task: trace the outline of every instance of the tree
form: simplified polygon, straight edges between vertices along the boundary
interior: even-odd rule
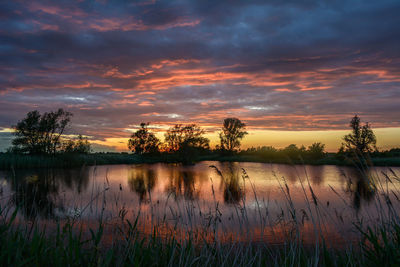
[[[167,151],[176,153],[179,158],[179,160],[185,164],[192,164],[197,154],[209,149],[209,139],[204,137],[204,130],[194,124],[184,126],[180,124],[170,128],[165,135],[165,141],[167,144]]]
[[[180,124],[178,124],[169,129],[165,135],[165,141],[168,145],[167,149],[171,152],[176,152],[189,149],[196,149],[200,150],[209,149],[209,139],[202,136],[206,133],[198,125],[192,124],[184,126]]]
[[[314,143],[310,146],[308,147],[307,152],[310,159],[317,160],[323,158],[325,155],[325,145],[319,142],[315,142],[317,143]]]
[[[91,149],[91,145],[88,140],[88,138],[84,137],[81,135],[79,135],[77,140],[68,140],[63,143],[63,146],[62,151],[65,153],[73,153],[86,154],[90,153]]]
[[[368,122],[361,126],[361,121],[359,117],[355,115],[350,122],[350,126],[352,129],[352,133],[348,134],[343,137],[344,142],[342,145],[347,152],[354,151],[352,152],[361,153],[371,152],[376,150],[376,138]]]
[[[291,144],[281,150],[282,151],[284,155],[293,160],[301,158],[305,155],[306,149],[303,145],[299,148],[296,144]]]
[[[223,150],[227,150],[231,152],[235,150],[236,148],[240,148],[240,142],[246,134],[248,134],[245,130],[245,124],[240,121],[239,119],[235,118],[226,118],[223,123],[223,127],[222,130],[219,135],[220,137],[220,148]]]
[[[149,132],[148,127],[149,123],[142,123],[140,124],[141,128],[131,135],[131,137],[128,142],[128,148],[133,152],[137,154],[155,153],[159,151],[159,150],[160,141],[159,140],[153,133]]]
[[[55,112],[44,113],[42,116],[37,110],[29,112],[24,119],[18,122],[16,126],[12,126],[15,130],[14,135],[17,137],[12,141],[13,147],[13,151],[32,154],[55,154],[61,143],[61,137],[70,121],[72,113],[59,109]]]
[[[183,126],[180,124],[175,125],[175,126],[168,129],[165,135],[166,150],[169,152],[177,152],[180,148],[182,144],[184,139],[184,135]]]

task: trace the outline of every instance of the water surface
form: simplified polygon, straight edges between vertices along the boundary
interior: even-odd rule
[[[400,168],[375,168],[363,173],[353,168],[333,166],[282,165],[278,164],[201,162],[193,166],[184,166],[176,164],[108,165],[66,170],[19,170],[12,172],[0,172],[0,200],[1,207],[13,208],[18,207],[18,222],[25,223],[33,221],[44,224],[74,218],[88,225],[96,223],[99,219],[111,225],[127,219],[133,220],[139,215],[143,232],[155,225],[162,226],[174,231],[196,229],[203,231],[218,231],[225,236],[247,236],[256,241],[282,242],[282,236],[294,229],[301,229],[304,241],[315,242],[315,226],[334,242],[343,243],[356,237],[353,222],[373,223],[380,219],[385,208],[377,201],[382,192],[396,192],[399,184]],[[378,188],[371,186],[372,179]],[[393,200],[397,209],[397,200]],[[165,230],[166,235],[172,232]]]

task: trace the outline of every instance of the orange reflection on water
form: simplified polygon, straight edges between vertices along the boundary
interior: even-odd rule
[[[155,230],[159,237],[167,238],[172,236],[178,239],[185,239],[189,236],[199,241],[212,240],[246,242],[265,242],[278,244],[289,238],[297,238],[307,244],[312,244],[323,237],[333,243],[341,244],[354,241],[358,237],[353,234],[355,219],[363,219],[366,224],[372,224],[379,218],[382,211],[376,209],[375,200],[382,195],[378,191],[381,187],[372,187],[370,182],[374,180],[388,192],[397,190],[398,182],[389,183],[381,173],[386,169],[378,168],[371,169],[364,177],[352,168],[329,166],[294,166],[274,164],[201,162],[193,166],[184,166],[177,164],[127,165],[101,166],[72,170],[19,170],[14,173],[0,173],[3,196],[0,201],[2,206],[20,207],[17,219],[18,224],[26,224],[30,221],[37,221],[41,225],[48,225],[73,219],[86,229],[96,227],[100,219],[107,227],[106,235],[114,236],[114,240],[124,233],[116,233],[115,229],[126,227],[126,220],[133,222],[138,219],[137,230],[144,236],[152,234]],[[394,167],[394,173],[388,175],[396,175],[400,170]]]

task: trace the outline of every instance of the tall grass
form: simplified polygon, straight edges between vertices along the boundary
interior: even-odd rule
[[[285,201],[278,204],[282,214],[275,218],[271,216],[272,201],[258,196],[254,183],[244,169],[240,176],[241,184],[233,184],[229,176],[214,167],[224,182],[228,184],[226,194],[233,199],[246,187],[250,187],[254,195],[254,205],[251,210],[244,194],[234,206],[234,214],[223,214],[213,191],[214,201],[208,210],[200,209],[199,201],[181,202],[174,202],[170,195],[164,205],[154,202],[149,191],[149,209],[128,218],[127,209],[123,203],[115,203],[118,211],[111,219],[103,214],[108,186],[106,181],[103,189],[93,195],[92,200],[78,213],[56,222],[55,225],[45,225],[34,219],[27,223],[19,219],[18,210],[10,206],[0,207],[0,266],[123,266],[127,265],[142,266],[322,266],[397,266],[400,262],[400,222],[397,208],[400,194],[397,189],[399,178],[394,171],[385,172],[385,181],[366,176],[366,170],[361,169],[367,189],[375,192],[372,200],[377,212],[369,218],[355,218],[353,223],[356,239],[337,246],[327,236],[327,227],[336,221],[340,222],[340,215],[332,213],[314,192],[307,175],[305,179],[299,180],[306,209],[298,209],[294,203],[290,187],[284,178],[277,177],[280,189]],[[81,216],[84,210],[99,202],[97,221],[89,223]],[[228,221],[233,222],[240,227],[234,233],[229,226]],[[163,216],[156,216],[161,209]]]

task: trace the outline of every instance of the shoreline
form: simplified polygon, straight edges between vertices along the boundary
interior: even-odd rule
[[[72,168],[85,166],[129,164],[176,163],[182,163],[177,155],[171,154],[162,154],[150,156],[143,156],[131,154],[115,153],[72,154],[62,154],[54,156],[25,155],[2,153],[0,156],[0,170],[26,169],[45,168]],[[351,162],[337,159],[332,154],[328,154],[323,158],[315,160],[307,159],[303,160],[301,159],[279,158],[273,159],[252,155],[227,155],[210,154],[197,157],[193,163],[204,161],[233,162],[248,162],[293,165],[309,165],[320,166],[325,165],[348,166],[355,166]],[[370,161],[371,166],[388,167],[400,167],[400,157],[372,157]]]

